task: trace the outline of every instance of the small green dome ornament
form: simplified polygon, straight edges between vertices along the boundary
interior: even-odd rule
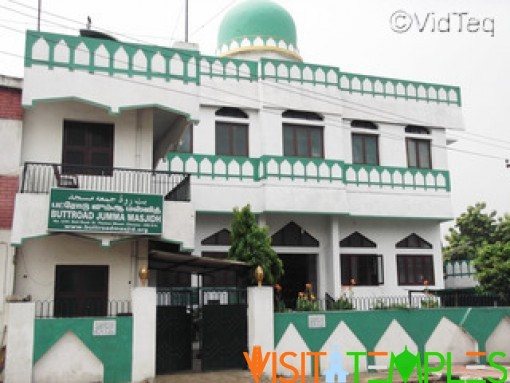
[[[231,56],[241,52],[268,51],[278,52],[293,60],[302,61],[297,45],[296,27],[293,19],[289,12],[271,0],[247,0],[232,8],[225,16],[220,25],[217,43],[218,54],[222,56]]]

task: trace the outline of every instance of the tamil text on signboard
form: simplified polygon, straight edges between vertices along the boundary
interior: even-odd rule
[[[162,233],[162,219],[163,201],[162,196],[158,195],[91,191],[68,189],[51,189],[48,230],[53,231],[80,231],[101,233],[151,234],[156,235]]]

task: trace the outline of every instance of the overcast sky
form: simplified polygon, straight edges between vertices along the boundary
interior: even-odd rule
[[[299,47],[305,62],[336,66],[345,71],[461,86],[465,131],[450,134],[459,141],[452,145],[449,152],[454,212],[457,216],[470,204],[485,200],[490,207],[501,213],[510,211],[510,169],[505,169],[504,158],[510,158],[510,125],[508,115],[510,108],[510,0],[409,0],[405,1],[359,0],[276,0],[293,15],[297,26]],[[42,0],[42,30],[70,34],[85,26],[87,16],[91,16],[93,28],[109,31],[121,40],[168,46],[184,37],[184,0],[148,0],[144,1],[118,0]],[[0,0],[0,55],[0,74],[23,77],[22,58],[7,54],[24,55],[24,29],[36,29],[37,0]],[[243,0],[189,0],[190,18],[190,40],[199,44],[203,54],[214,54],[218,27],[224,12]]]

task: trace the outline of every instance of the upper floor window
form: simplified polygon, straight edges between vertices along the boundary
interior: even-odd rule
[[[432,168],[431,155],[431,143],[429,140],[425,140],[412,138],[406,138],[406,146],[408,162],[408,167],[413,168]]]
[[[429,139],[425,139],[410,137],[406,137],[406,148],[408,163],[408,167],[413,168],[432,168],[431,151],[431,142]],[[422,126],[408,125],[405,129],[406,134],[423,135],[430,135],[430,130]]]
[[[312,112],[288,110],[282,113],[282,117],[287,120],[283,124],[283,148],[284,156],[314,158],[324,158],[323,145],[323,117]]]
[[[217,120],[216,121],[216,145],[216,155],[241,156],[247,157],[249,153],[248,132],[248,115],[240,109],[224,107],[216,111]]]
[[[358,133],[352,133],[352,156],[354,164],[379,165],[378,135],[365,132],[361,131]],[[360,120],[355,120],[351,122],[351,127],[364,129],[377,130],[377,126],[373,122]]]
[[[105,171],[110,173],[113,166],[113,159],[114,125],[107,123],[96,123],[77,121],[64,120],[63,140],[62,161],[64,166],[63,172],[81,173],[90,174],[105,174]],[[72,167],[72,165],[77,165],[77,167]]]

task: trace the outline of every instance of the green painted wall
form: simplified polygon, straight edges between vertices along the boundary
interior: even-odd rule
[[[326,316],[326,327],[319,329],[308,329],[308,315],[318,313],[275,313],[275,346],[279,343],[284,333],[290,324],[293,324],[311,351],[319,351],[341,321],[345,323],[368,351],[374,351],[377,344],[390,324],[395,319],[400,324],[417,345],[419,352],[424,353],[425,345],[442,318],[444,317],[460,327],[463,327],[478,344],[478,351],[484,351],[487,340],[505,316],[510,317],[510,308],[453,308],[449,309],[395,310],[353,311],[345,311],[327,312],[321,313]],[[369,364],[374,362],[369,359]]]
[[[118,383],[131,381],[132,363],[132,344],[133,322],[132,317],[120,317],[116,318],[67,318],[35,319],[34,348],[34,365],[67,331],[72,331],[90,350],[104,365],[104,383]],[[117,328],[115,336],[93,336],[93,324],[95,320],[115,320]]]

